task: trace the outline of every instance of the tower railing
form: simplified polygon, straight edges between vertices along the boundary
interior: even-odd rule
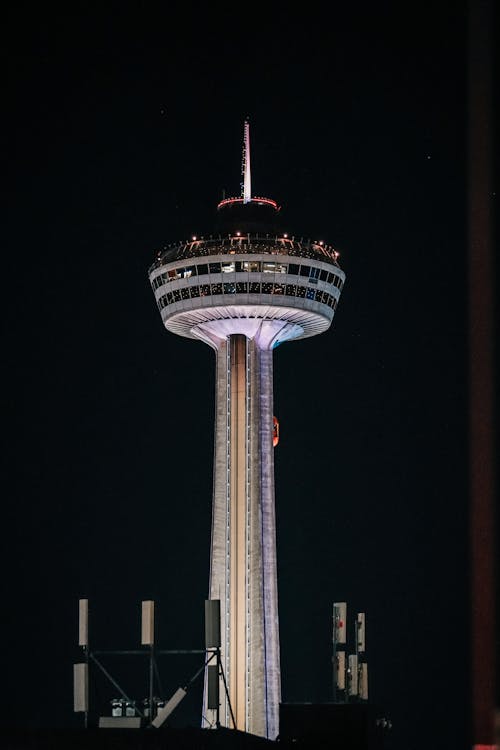
[[[263,253],[275,255],[288,255],[322,260],[338,266],[339,253],[332,247],[317,241],[289,238],[282,235],[265,235],[257,234],[235,234],[203,237],[171,244],[158,251],[156,259],[149,269],[148,274],[165,264],[173,261],[212,255],[217,254],[254,254]]]

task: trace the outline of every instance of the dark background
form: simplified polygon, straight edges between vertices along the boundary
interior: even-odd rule
[[[221,7],[177,4],[109,3],[94,13],[78,3],[61,11],[18,3],[3,27],[7,82],[4,94],[7,168],[4,235],[4,545],[3,683],[7,693],[0,720],[5,726],[81,726],[82,716],[72,714],[72,664],[81,657],[77,645],[77,599],[89,597],[91,643],[94,648],[137,648],[140,642],[140,601],[152,597],[157,603],[159,645],[163,648],[202,648],[209,559],[214,405],[214,354],[207,346],[164,332],[146,274],[157,249],[169,242],[210,232],[221,193],[239,195],[243,118],[251,120],[253,193],[275,198],[283,207],[284,230],[334,244],[347,279],[331,330],[319,337],[281,346],[275,353],[275,409],[282,435],[275,453],[283,701],[331,701],[332,602],[347,600],[350,635],[356,612],[366,611],[370,698],[393,723],[391,748],[466,748],[469,743],[467,360],[466,6],[462,3],[286,6],[276,4]],[[146,659],[106,660],[114,676],[138,700],[147,695]],[[166,697],[197,671],[199,657],[169,657],[159,662]],[[172,716],[172,725],[199,725],[201,682]],[[108,710],[116,691],[95,673],[92,694],[95,716]]]

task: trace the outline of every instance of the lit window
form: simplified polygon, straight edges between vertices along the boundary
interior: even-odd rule
[[[257,272],[261,271],[261,263],[258,261],[246,261],[242,262],[242,270],[252,272]]]
[[[263,269],[262,267],[263,272],[268,273],[272,272],[273,273],[286,273],[286,267],[284,264],[278,263],[263,262]]]

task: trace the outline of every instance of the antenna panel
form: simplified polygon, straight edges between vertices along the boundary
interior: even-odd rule
[[[356,630],[357,648],[358,653],[362,653],[365,652],[365,613],[358,613],[357,618]]]
[[[142,601],[141,635],[141,645],[154,645],[154,601],[150,600]]]
[[[336,602],[333,606],[333,619],[334,621],[333,636],[335,643],[342,644],[346,644],[346,630],[347,608],[346,602]]]
[[[340,690],[345,690],[346,681],[345,683],[346,668],[345,651],[337,651],[335,658],[336,658],[336,688]]]
[[[364,700],[368,700],[368,663],[364,662],[359,665],[359,673],[358,671],[359,679],[359,697]]]
[[[79,599],[79,636],[78,645],[84,647],[88,647],[88,599]]]
[[[88,712],[88,667],[87,663],[78,663],[73,665],[74,708],[74,712]]]
[[[348,689],[349,695],[358,695],[358,657],[355,655],[349,655],[348,668]]]
[[[219,682],[218,665],[209,665],[207,668],[207,708],[215,710],[219,709]]]
[[[220,610],[220,600],[205,600],[205,649],[220,648],[221,644]]]

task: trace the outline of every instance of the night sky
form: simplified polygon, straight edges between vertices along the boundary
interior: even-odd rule
[[[9,74],[6,93],[7,217],[4,226],[4,424],[3,583],[3,725],[43,727],[81,726],[82,717],[72,713],[72,664],[81,657],[77,644],[77,599],[89,597],[91,645],[97,649],[140,647],[140,600],[156,599],[160,648],[202,648],[209,565],[214,411],[214,354],[208,346],[165,332],[146,274],[157,249],[170,242],[211,232],[221,194],[239,195],[243,119],[251,118],[252,193],[272,197],[282,205],[283,227],[288,233],[325,241],[337,248],[347,279],[332,326],[324,335],[280,346],[275,353],[275,411],[281,426],[275,462],[279,594],[283,701],[331,701],[331,617],[333,601],[347,601],[351,637],[357,611],[366,612],[371,701],[393,722],[391,747],[407,750],[468,747],[468,564],[466,182],[466,7],[463,3],[334,5],[285,9],[278,4],[217,7],[170,3],[162,7],[138,3],[108,3],[96,13],[77,3],[58,11],[19,2],[2,30]],[[137,700],[147,696],[147,660],[107,658],[106,666]],[[195,673],[201,657],[163,657],[159,665],[166,698]],[[198,725],[202,684],[198,682],[171,720],[174,726]],[[96,715],[107,712],[116,691],[96,674],[91,693]]]

